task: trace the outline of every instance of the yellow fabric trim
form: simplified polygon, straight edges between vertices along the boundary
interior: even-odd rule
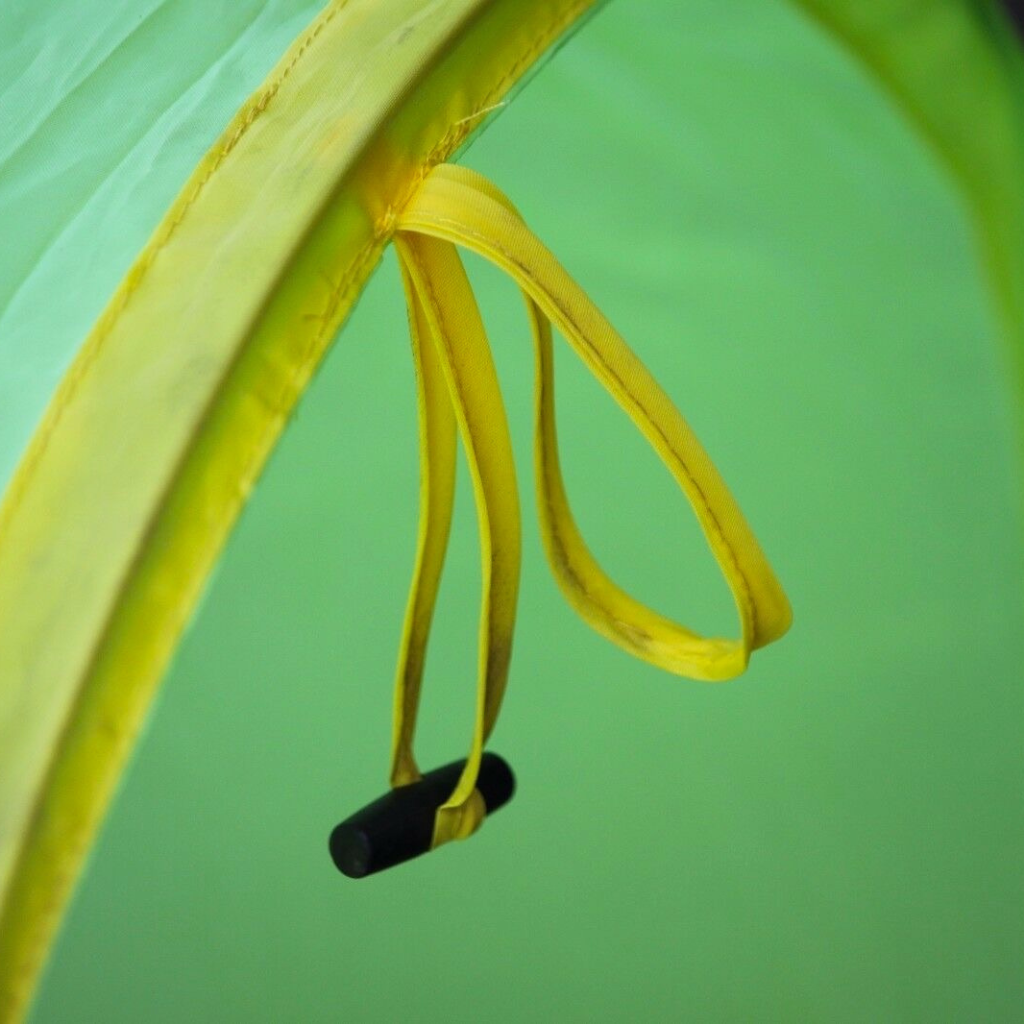
[[[146,708],[217,554],[300,393],[365,283],[393,229],[395,215],[432,165],[450,156],[538,56],[592,6],[585,0],[335,0],[301,37],[203,160],[113,298],[56,395],[0,509],[0,1021],[20,1017],[57,921]]]

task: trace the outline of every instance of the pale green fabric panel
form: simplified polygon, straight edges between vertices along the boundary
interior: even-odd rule
[[[197,3],[192,0],[61,0],[51,3],[18,0],[0,5],[0,470],[1,493],[53,391],[108,298],[191,171],[242,102],[255,89],[292,40],[323,4],[318,0],[286,0]]]

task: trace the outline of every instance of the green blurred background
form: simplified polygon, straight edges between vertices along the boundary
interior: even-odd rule
[[[73,903],[34,1009],[33,1022],[236,1021],[1019,1020],[1024,1000],[1024,691],[1020,684],[1024,562],[1012,407],[1003,356],[962,203],[935,159],[850,57],[782,0],[616,0],[582,29],[462,158],[499,183],[644,359],[695,427],[744,507],[794,602],[794,630],[736,682],[716,687],[676,679],[630,659],[577,621],[552,582],[537,538],[530,462],[532,355],[520,300],[508,280],[472,261],[513,426],[525,519],[523,588],[509,693],[493,744],[517,769],[519,795],[474,838],[360,884],[337,875],[325,850],[330,827],[386,786],[391,680],[415,545],[417,477],[414,383],[396,263],[389,253],[297,413],[240,523],[177,657]],[[93,32],[132,33],[106,56],[65,31],[65,55],[93,53],[96,67],[38,126],[0,169],[0,209],[11,224],[0,259],[0,376],[25,407],[2,444],[5,476],[35,415],[17,338],[38,382],[56,376],[198,157],[318,6],[305,0],[28,5],[0,16],[6,31],[49,31],[75,13]],[[733,631],[732,604],[680,494],[617,408],[566,350],[558,352],[559,412],[567,484],[586,538],[614,576],[654,607],[706,630]],[[465,754],[472,716],[480,557],[466,472],[431,648],[419,751],[426,766]],[[12,46],[3,70],[8,120],[26,126],[42,95]]]

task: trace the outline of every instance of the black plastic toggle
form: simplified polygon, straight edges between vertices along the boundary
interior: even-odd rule
[[[414,858],[431,850],[436,811],[451,795],[466,764],[464,759],[426,773],[418,782],[394,789],[348,818],[332,831],[329,841],[330,852],[337,869],[350,878],[363,878]],[[515,778],[508,763],[496,753],[483,754],[477,785],[489,815],[509,802],[515,791]]]

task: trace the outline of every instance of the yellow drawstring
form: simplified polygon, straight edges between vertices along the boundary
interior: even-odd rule
[[[519,509],[508,428],[486,335],[455,245],[474,250],[510,274],[523,291],[535,344],[535,470],[542,538],[551,568],[569,603],[592,627],[630,653],[674,673],[711,682],[733,678],[745,669],[751,652],[782,636],[792,622],[789,603],[751,530],[697,438],[639,359],[526,225],[509,201],[488,180],[464,168],[444,164],[435,168],[397,220],[396,243],[406,288],[419,394],[422,477],[419,545],[397,674],[391,780],[396,787],[420,778],[411,749],[428,632],[446,547],[453,498],[455,421],[466,449],[477,503],[484,575],[476,720],[470,755],[455,791],[437,813],[433,845],[472,834],[484,817],[483,801],[475,788],[483,747],[494,725],[506,683],[514,622],[520,555]],[[635,424],[685,493],[734,597],[741,625],[737,639],[706,638],[656,613],[623,591],[605,574],[587,548],[574,522],[561,476],[556,438],[551,330],[552,323]]]

